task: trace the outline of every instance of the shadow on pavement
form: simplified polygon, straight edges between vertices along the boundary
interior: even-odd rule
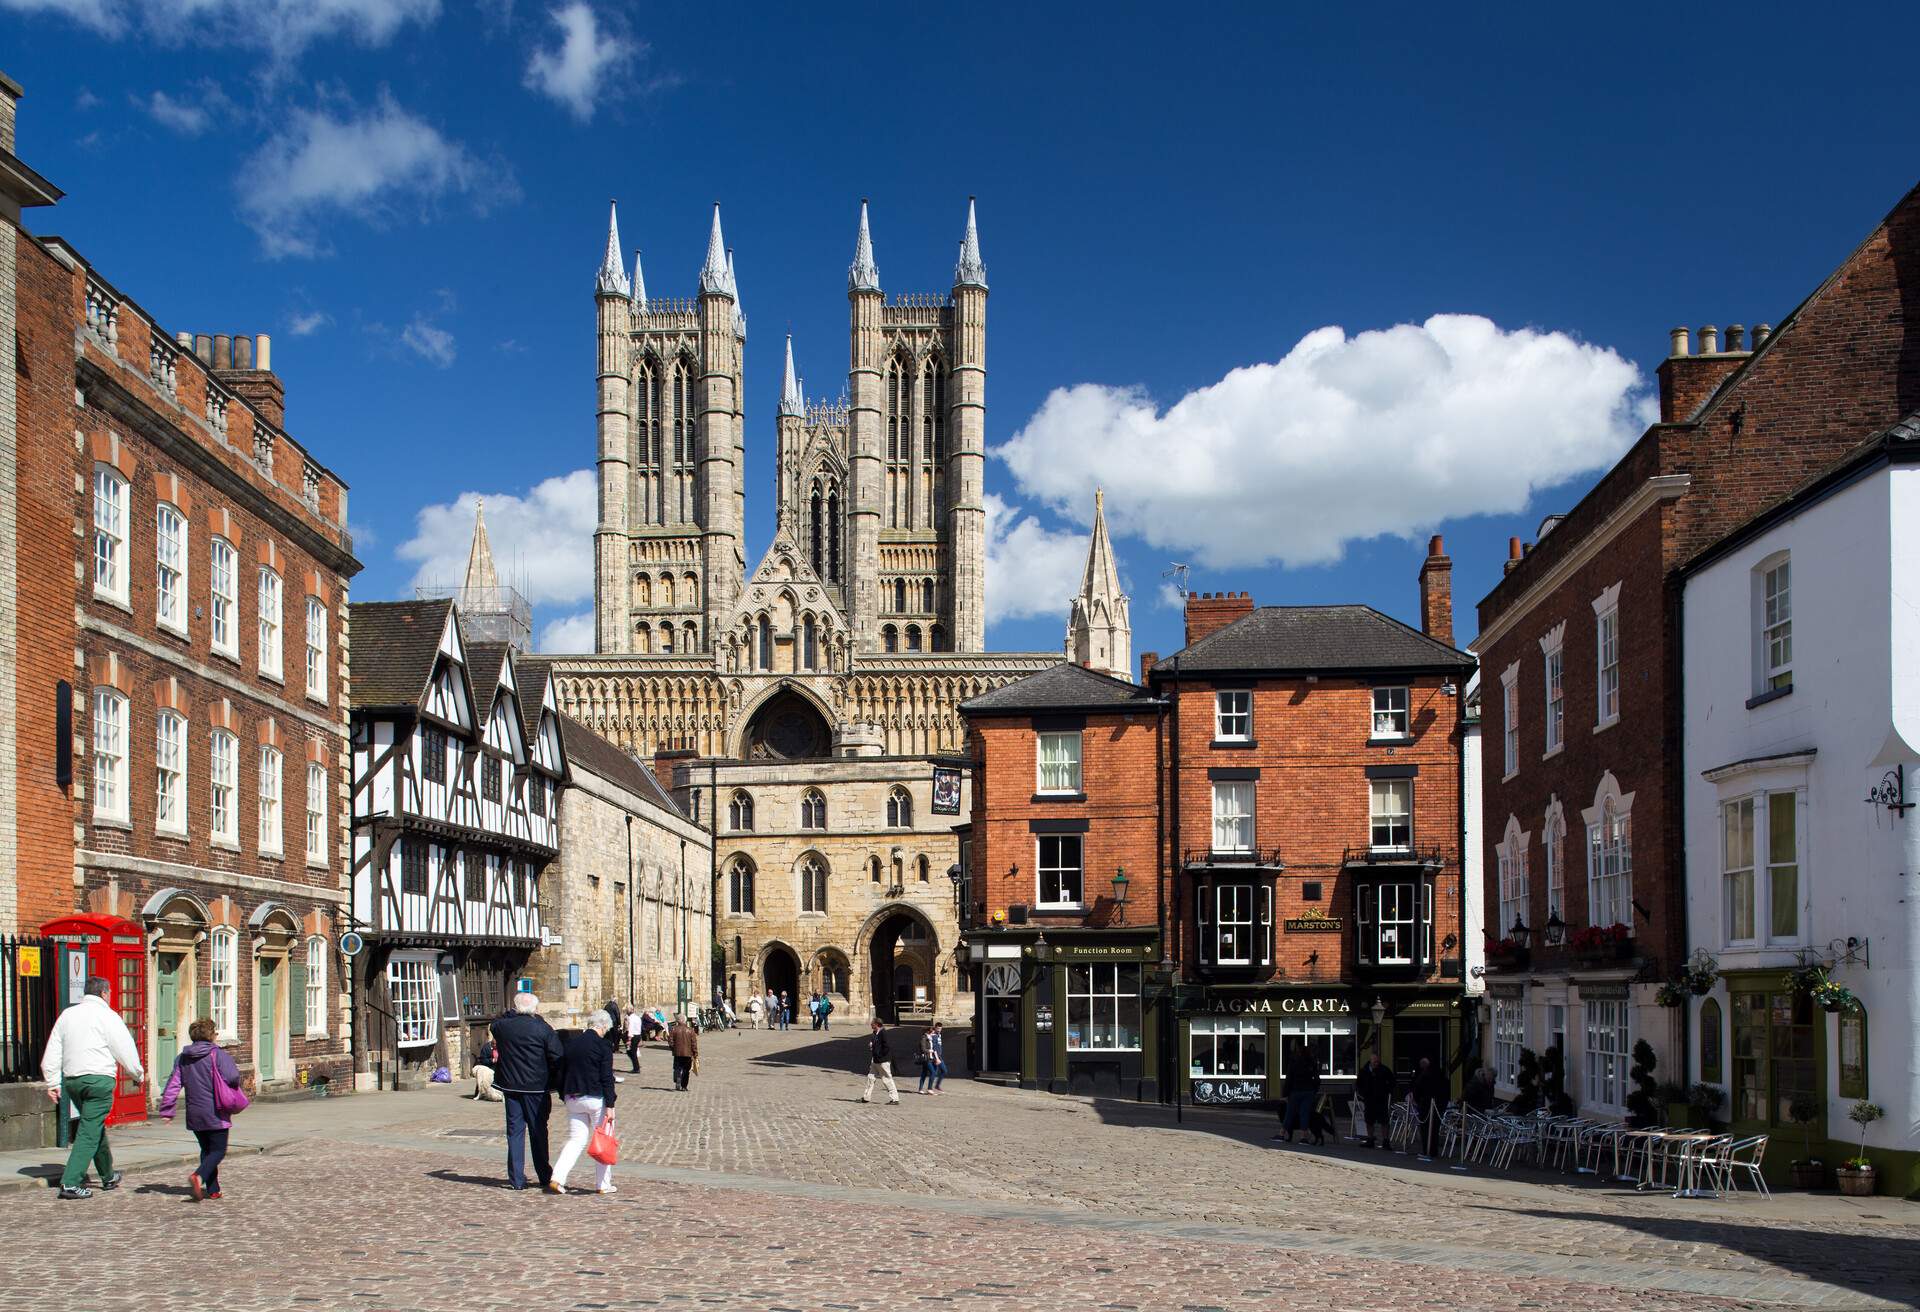
[[[796,1045],[749,1058],[750,1065],[804,1067],[848,1073],[864,1077],[868,1067],[868,1028],[846,1026],[829,1031],[807,1031],[807,1039]],[[919,1067],[917,1057],[924,1025],[897,1025],[886,1028],[896,1080],[916,1078]],[[962,1080],[970,1077],[966,1059],[970,1026],[944,1026],[943,1031],[944,1048],[949,1080]]]
[[[427,1173],[428,1177],[442,1182],[475,1186],[496,1189],[504,1188],[506,1184],[504,1177],[497,1175],[483,1176],[466,1174],[448,1169],[439,1169]]]

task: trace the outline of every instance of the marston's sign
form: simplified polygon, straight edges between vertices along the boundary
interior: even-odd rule
[[[1324,911],[1317,908],[1309,908],[1299,917],[1283,920],[1284,929],[1288,932],[1327,933],[1336,933],[1341,930],[1343,922],[1340,918],[1326,916]]]

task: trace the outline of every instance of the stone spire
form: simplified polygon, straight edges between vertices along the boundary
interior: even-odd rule
[[[955,271],[955,285],[987,288],[986,275],[979,247],[974,198],[970,197],[965,233],[960,244],[959,256]]]
[[[855,256],[849,271],[849,291],[880,291],[879,278],[874,259],[868,219],[868,201],[862,198]]]
[[[796,373],[790,333],[786,339],[783,389],[778,412],[781,416],[803,414],[804,403]]]
[[[733,285],[721,224],[719,203],[715,202],[706,259],[700,274],[699,286],[701,295],[720,295],[733,299],[737,297]]]
[[[623,269],[619,233],[617,223],[617,204],[610,201],[609,229],[604,257],[597,276],[596,289],[597,294],[630,296],[630,285]]]
[[[739,295],[734,263],[734,252],[730,247],[726,253],[727,280],[735,301],[734,322],[734,329],[737,337],[743,340],[747,337],[746,322]]]
[[[640,250],[636,247],[631,286],[631,296],[634,309],[638,313],[644,313],[646,309],[646,295]]]
[[[1093,529],[1080,593],[1072,602],[1065,646],[1068,661],[1132,682],[1129,600],[1121,589],[1117,565],[1105,521],[1103,491],[1096,489]]]
[[[499,588],[499,581],[484,521],[484,500],[477,501],[475,522],[464,586],[469,605],[478,604],[477,590],[487,589],[486,604],[491,604],[492,593]]]

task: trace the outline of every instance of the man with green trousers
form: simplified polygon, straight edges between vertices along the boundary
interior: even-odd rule
[[[61,1179],[60,1200],[92,1198],[92,1190],[85,1187],[89,1163],[93,1165],[104,1191],[116,1188],[123,1177],[114,1170],[104,1122],[111,1108],[119,1069],[124,1068],[135,1080],[144,1080],[144,1072],[132,1034],[116,1010],[107,1002],[110,986],[106,978],[87,978],[84,998],[64,1011],[56,1021],[41,1065],[48,1096],[57,1103],[63,1091],[71,1102],[79,1123]]]

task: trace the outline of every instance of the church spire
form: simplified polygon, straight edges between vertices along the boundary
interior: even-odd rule
[[[630,294],[630,286],[622,265],[620,241],[617,223],[617,203],[610,201],[609,227],[605,252],[597,277],[596,292],[600,294],[625,296]]]
[[[484,499],[476,502],[476,514],[464,586],[467,606],[491,605],[492,594],[499,588],[499,580],[491,552],[490,543],[484,521]],[[484,602],[476,593],[482,589],[488,590]]]
[[[804,409],[804,403],[797,377],[792,348],[792,336],[788,334],[786,340],[784,382],[778,413],[783,416],[792,415],[800,415]]]
[[[706,259],[700,274],[700,294],[735,297],[721,224],[719,203],[715,201]]]
[[[868,217],[868,201],[862,197],[855,256],[849,271],[849,292],[880,292],[879,277],[874,260]]]
[[[1131,667],[1131,635],[1128,597],[1121,589],[1118,568],[1105,521],[1103,491],[1096,489],[1094,522],[1081,590],[1072,602],[1065,646],[1068,660],[1130,682],[1134,676]]]
[[[955,286],[975,286],[986,289],[986,274],[979,247],[974,198],[970,196],[966,226],[955,271]]]
[[[646,292],[642,268],[641,251],[636,247],[633,269],[631,297],[635,311],[643,314],[646,310]]]
[[[734,264],[734,252],[730,247],[726,253],[726,264],[728,285],[735,301],[734,320],[734,329],[737,337],[744,340],[747,334],[745,317],[741,304]]]

